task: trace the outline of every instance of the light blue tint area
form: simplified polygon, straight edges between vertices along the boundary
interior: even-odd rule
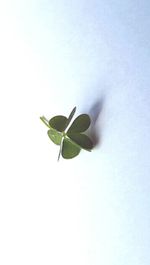
[[[0,70],[1,76],[0,81],[1,95],[0,99],[1,127],[0,153],[1,157],[0,180],[0,210],[1,214],[0,237],[1,250],[0,263],[4,264],[70,265],[150,265],[150,259],[149,249],[150,243],[150,82],[150,1],[129,0],[125,1],[113,0],[93,0],[89,1],[79,0],[59,0],[39,1],[19,0],[17,1],[3,1],[0,5]],[[56,115],[63,115],[68,117],[70,111],[74,106],[78,106],[74,118],[83,113],[89,114],[92,119],[93,136],[97,135],[98,145],[92,152],[81,151],[79,156],[68,161],[62,159],[57,164],[57,156],[59,149],[49,140],[41,123],[39,117],[44,115],[49,119]]]

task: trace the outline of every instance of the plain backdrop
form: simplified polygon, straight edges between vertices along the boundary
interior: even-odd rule
[[[150,0],[128,0],[124,1],[114,0],[19,0],[0,1],[0,160],[0,264],[31,265],[63,265],[150,265],[150,162],[150,14]],[[97,145],[91,153],[84,151],[74,159],[57,161],[58,147],[52,144],[47,136],[47,130],[38,117],[45,115],[48,119],[55,115],[61,114],[68,116],[73,106],[77,106],[77,115],[81,113],[87,113],[91,115],[92,121],[91,133],[97,140]]]

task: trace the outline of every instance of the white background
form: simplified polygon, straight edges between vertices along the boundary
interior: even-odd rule
[[[46,0],[26,0],[18,1],[0,1],[0,116],[1,120],[0,139],[0,264],[57,265],[150,265],[150,162],[150,91],[150,0],[128,0],[124,1],[114,0],[71,0]],[[58,114],[68,115],[73,106],[77,106],[77,114],[85,112],[91,114],[92,119],[96,118],[97,109],[101,109],[95,124],[96,131],[99,138],[99,143],[92,153],[84,151],[77,158],[67,161],[62,159],[58,164],[57,159],[58,148],[47,138],[47,130],[38,118],[43,114],[48,118]]]

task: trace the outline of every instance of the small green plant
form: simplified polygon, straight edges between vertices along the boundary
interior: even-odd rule
[[[68,118],[66,117],[61,115],[55,116],[48,121],[44,116],[40,117],[40,118],[43,122],[49,129],[47,133],[52,142],[60,146],[59,154],[58,156],[58,160],[59,160],[61,154],[63,158],[68,159],[74,158],[76,156],[80,153],[81,149],[84,149],[88,151],[91,151],[93,147],[93,144],[91,140],[87,135],[83,134],[89,127],[91,122],[89,115],[85,114],[79,115],[73,122],[70,127],[70,123],[75,113],[76,109],[76,107],[74,107],[74,108],[71,112]]]

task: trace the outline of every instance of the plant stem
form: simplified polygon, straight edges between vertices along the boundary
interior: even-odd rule
[[[59,153],[58,156],[58,160],[56,161],[59,161],[62,150],[62,146],[64,137],[62,137],[60,145]]]
[[[48,121],[43,115],[41,118],[40,116],[40,118],[45,125],[49,128],[50,128]]]

